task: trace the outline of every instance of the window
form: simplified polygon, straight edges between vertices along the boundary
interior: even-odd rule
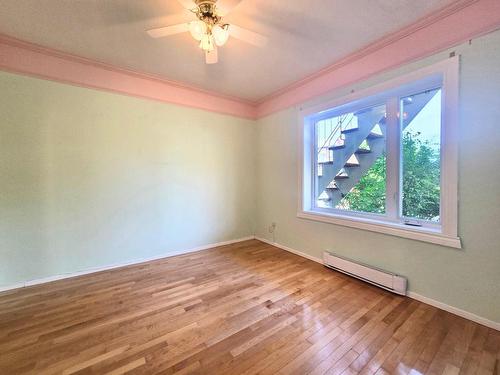
[[[397,79],[375,88],[351,95],[347,98],[302,112],[303,125],[301,141],[301,162],[303,172],[300,178],[301,199],[298,216],[304,218],[331,222],[460,248],[460,241],[457,236],[456,149],[456,115],[458,58],[452,58],[446,61]]]

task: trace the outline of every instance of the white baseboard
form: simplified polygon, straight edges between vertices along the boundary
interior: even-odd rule
[[[454,307],[433,299],[426,297],[414,292],[409,291],[408,294],[409,297],[427,304],[438,308],[454,314],[467,319],[483,325],[496,330],[500,331],[500,322],[496,322],[461,309]]]
[[[227,245],[244,241],[254,239],[254,236],[249,236],[247,237],[226,241],[200,246],[192,249],[175,251],[153,257],[137,259],[132,261],[99,267],[84,270],[75,272],[62,274],[43,278],[36,279],[4,286],[0,286],[0,292],[32,286],[51,282],[55,281],[94,273],[142,263],[189,253],[208,249],[220,246]]]
[[[255,236],[257,237],[254,238],[260,241],[271,245],[282,249],[292,253],[308,259],[318,263],[323,264],[323,260],[321,258],[315,257],[300,251],[291,248],[277,243],[275,243],[269,240]]]
[[[411,291],[408,292],[408,297],[422,302],[435,307],[454,314],[490,328],[500,331],[500,322],[496,322],[472,313],[430,298],[421,295]],[[303,257],[321,264],[323,264],[323,260],[319,258],[277,243],[256,236],[255,239]]]

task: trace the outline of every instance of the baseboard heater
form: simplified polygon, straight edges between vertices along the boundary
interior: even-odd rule
[[[327,251],[323,252],[323,258],[324,264],[328,267],[367,282],[394,293],[402,295],[406,295],[407,287],[407,280],[405,277],[373,267],[339,256]]]

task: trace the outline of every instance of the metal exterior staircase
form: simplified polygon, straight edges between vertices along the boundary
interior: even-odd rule
[[[332,129],[325,143],[318,149],[318,168],[317,193],[318,199],[323,207],[336,207],[343,197],[354,187],[373,164],[385,152],[387,130],[385,110],[379,111],[382,107],[352,113],[349,121],[345,116],[339,120],[338,125]],[[418,95],[413,97],[404,99],[404,110],[402,126],[404,130],[435,95]]]

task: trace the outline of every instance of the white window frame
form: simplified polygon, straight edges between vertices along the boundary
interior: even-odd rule
[[[364,90],[352,93],[342,98],[299,110],[299,150],[298,155],[299,197],[297,217],[301,218],[346,226],[457,248],[461,248],[461,242],[458,236],[458,189],[457,185],[458,163],[458,123],[459,57],[455,56],[445,60]],[[420,227],[409,226],[401,222],[400,217],[391,217],[390,212],[396,212],[395,207],[400,207],[400,188],[399,184],[400,166],[400,132],[399,123],[390,125],[390,121],[396,121],[393,114],[399,111],[399,100],[394,100],[387,102],[388,122],[387,131],[397,131],[398,135],[388,133],[386,146],[387,154],[387,215],[381,215],[331,209],[316,208],[314,193],[315,159],[315,149],[314,126],[318,120],[335,116],[335,113],[346,112],[348,108],[360,103],[367,106],[386,103],[388,98],[402,95],[417,94],[419,89],[423,91],[432,88],[441,87],[441,179],[440,226],[429,222]]]

